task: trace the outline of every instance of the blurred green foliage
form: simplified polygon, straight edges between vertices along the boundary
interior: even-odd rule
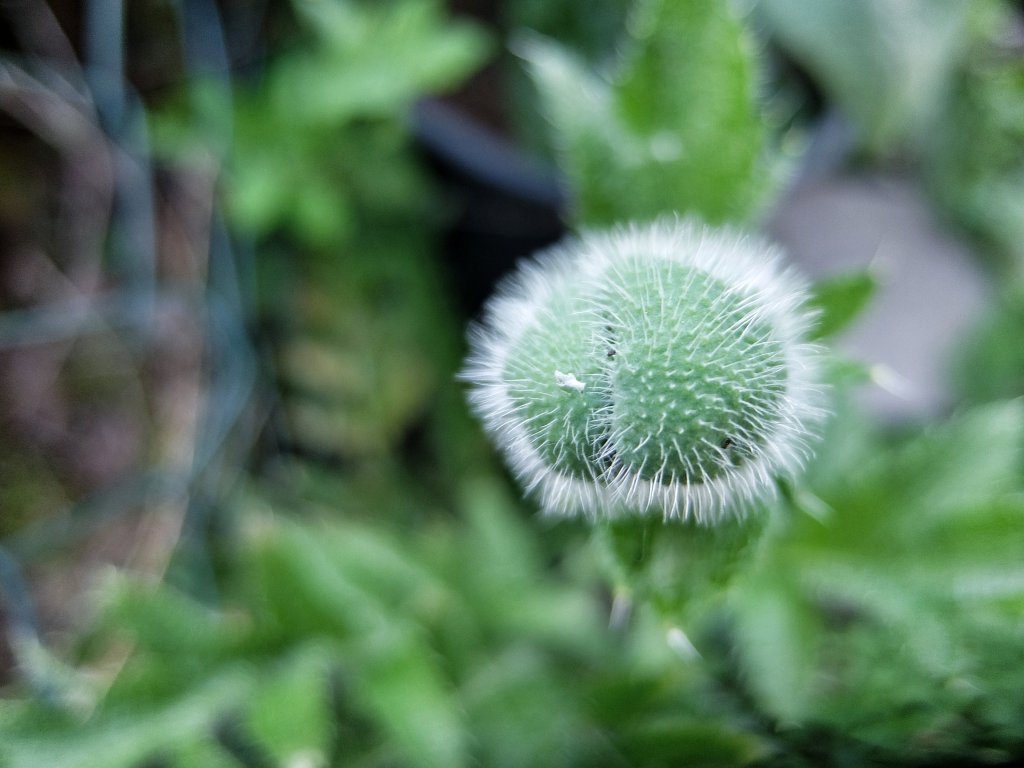
[[[622,38],[624,26],[632,4],[631,0],[596,0],[583,4],[569,0],[515,0],[503,4],[500,23],[509,30],[509,37],[538,35],[547,40],[556,41],[595,69],[601,70],[613,66],[618,53],[617,47]],[[552,164],[556,163],[555,153],[549,144],[548,117],[540,99],[540,94],[528,72],[516,62],[511,51],[502,69],[506,118],[517,141],[532,153]]]
[[[335,508],[306,502],[301,523],[266,514],[259,499],[247,503],[245,530],[238,543],[220,610],[213,611],[172,590],[114,576],[101,588],[102,618],[83,643],[84,660],[102,662],[102,653],[130,641],[132,652],[109,686],[93,686],[87,737],[73,724],[80,713],[60,714],[41,702],[5,702],[0,710],[6,736],[0,750],[3,765],[132,766],[157,754],[165,765],[504,765],[656,765],[684,754],[696,765],[733,765],[765,752],[762,740],[700,710],[698,690],[707,685],[694,667],[656,649],[660,631],[646,622],[624,638],[609,634],[596,597],[598,583],[581,547],[570,548],[561,567],[552,571],[536,535],[502,487],[483,479],[464,483],[460,525],[438,523],[405,532],[369,512],[339,520]]]
[[[450,87],[483,61],[490,44],[478,27],[445,19],[439,2],[422,1],[378,4],[295,2],[305,43],[276,61],[259,88],[243,94],[238,105],[228,200],[229,208],[241,229],[259,236],[284,230],[311,249],[334,249],[359,235],[376,218],[422,217],[430,208],[430,195],[415,163],[411,160],[407,129],[402,123],[415,98]]]
[[[1024,403],[1017,400],[977,408],[888,447],[878,435],[865,433],[863,417],[846,411],[836,417],[808,479],[817,514],[798,513],[782,521],[732,590],[737,626],[738,652],[760,701],[782,721],[818,724],[864,745],[863,760],[880,753],[895,761],[912,761],[925,754],[969,756],[980,744],[1000,748],[1004,760],[1023,746],[1017,723],[1024,709],[1021,624],[1024,607],[1024,575],[1020,555],[1024,542]]]
[[[528,61],[574,193],[575,218],[580,224],[597,225],[632,219],[647,220],[667,211],[693,212],[712,222],[750,217],[770,187],[771,173],[766,158],[766,128],[756,106],[756,74],[749,34],[727,4],[697,1],[681,3],[647,0],[635,4],[627,22],[630,41],[611,72],[595,72],[566,47],[533,36],[523,39],[519,52]]]
[[[951,94],[937,120],[930,127],[925,166],[933,196],[952,218],[988,246],[989,260],[1018,285],[1024,282],[1024,100],[1024,59],[1011,34],[1015,20],[1006,4],[982,3],[972,7],[973,23],[967,38],[969,44],[961,66],[951,78]]]
[[[520,30],[528,30],[554,40],[571,49],[579,56],[596,66],[600,66],[616,55],[616,44],[621,38],[624,26],[632,5],[631,0],[598,0],[582,5],[571,0],[514,0],[503,7],[505,24],[515,33]]]
[[[488,44],[477,29],[446,18],[435,1],[335,2],[296,4],[303,43],[269,63],[266,77],[238,90],[224,196],[236,230],[257,248],[262,326],[272,341],[290,440],[234,498],[218,563],[219,603],[213,607],[176,588],[111,573],[95,591],[100,613],[63,662],[33,648],[24,675],[50,680],[49,697],[10,696],[0,701],[0,766],[553,766],[790,766],[1008,762],[1024,755],[1024,416],[1020,300],[1008,300],[962,372],[965,406],[945,423],[885,430],[852,405],[859,370],[835,360],[836,410],[804,482],[781,490],[782,502],[762,516],[764,538],[741,526],[710,532],[680,525],[651,539],[534,520],[496,468],[451,382],[461,345],[433,256],[431,231],[444,211],[411,152],[405,114],[414,98],[452,85],[482,62]],[[749,217],[772,191],[767,130],[756,106],[757,62],[744,23],[719,2],[639,3],[612,73],[592,71],[594,52],[534,38],[519,44],[547,104],[583,224],[682,209],[717,220]],[[924,29],[923,3],[821,4],[821,14],[797,14],[792,3],[770,2],[778,34],[836,78],[836,92],[876,147],[930,119],[946,131],[928,149],[964,193],[950,210],[977,210],[978,229],[1011,247],[1017,219],[984,196],[1014,178],[1021,129],[1014,63],[980,52],[949,30],[976,24],[975,11],[934,3],[938,33],[916,49],[877,59],[873,39],[898,12],[904,29]],[[225,141],[227,122],[208,83],[152,120],[161,146],[183,152]],[[852,273],[815,287],[822,341],[853,321],[875,290],[872,275]],[[970,113],[990,141],[969,143]],[[838,19],[853,25],[842,36],[822,31]],[[871,77],[886,98],[872,101]]]
[[[868,0],[856,4],[830,0],[816,4],[814,13],[807,13],[805,4],[791,0],[760,0],[757,10],[781,45],[808,70],[833,105],[854,123],[860,148],[871,159],[901,157],[915,164],[938,204],[954,222],[982,239],[985,255],[1018,282],[1024,275],[1024,210],[1024,172],[1021,167],[1024,156],[1024,59],[1019,52],[1019,12],[1004,0],[965,3],[954,0]]]
[[[956,365],[955,379],[966,400],[983,402],[1005,398],[1020,397],[1024,390],[1024,344],[1019,343],[1024,337],[1024,287],[1015,286],[1005,289],[989,309],[986,317],[969,339]]]
[[[452,87],[483,62],[493,46],[479,26],[449,18],[437,0],[372,3],[295,1],[299,39],[271,65],[260,82],[240,86],[233,105],[233,132],[225,186],[226,207],[237,230],[257,243],[260,320],[277,343],[275,361],[287,419],[285,440],[293,447],[321,457],[360,461],[387,457],[409,428],[423,418],[428,405],[457,363],[457,334],[432,251],[431,233],[444,211],[413,152],[409,121],[414,100]],[[182,146],[181,135],[197,124],[195,104],[209,108],[208,83],[198,84],[188,112],[172,111],[154,120],[166,146]],[[223,126],[224,118],[205,121]]]
[[[906,140],[911,132],[923,130],[936,119],[948,95],[951,78],[966,51],[972,7],[988,3],[965,3],[954,0],[868,0],[856,3],[828,0],[816,3],[813,14],[798,0],[760,0],[760,8],[776,38],[819,79],[839,106],[859,125],[861,141],[875,151],[888,148],[893,142]]]

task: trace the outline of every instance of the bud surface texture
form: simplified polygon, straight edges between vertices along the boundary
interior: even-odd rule
[[[609,518],[631,513],[652,513],[710,523],[728,514],[743,515],[752,504],[775,493],[775,477],[793,475],[807,458],[807,442],[821,418],[818,348],[804,341],[813,316],[804,308],[806,284],[781,266],[779,250],[763,240],[730,229],[712,228],[693,220],[664,219],[650,224],[588,234],[542,253],[505,281],[487,306],[482,323],[471,330],[471,353],[462,377],[471,383],[470,403],[518,477],[547,513]]]

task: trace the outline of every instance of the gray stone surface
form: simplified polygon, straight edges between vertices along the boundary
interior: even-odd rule
[[[992,293],[991,286],[967,247],[942,225],[914,181],[895,176],[868,175],[854,176],[834,173],[798,182],[770,217],[765,229],[788,250],[792,258],[813,280],[869,267],[881,284],[868,310],[835,341],[842,352],[871,366],[874,382],[862,392],[867,406],[885,420],[902,421],[938,415],[950,406],[949,373],[952,360]]]

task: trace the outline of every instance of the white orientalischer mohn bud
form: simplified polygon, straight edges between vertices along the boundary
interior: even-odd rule
[[[780,250],[759,238],[730,229],[713,228],[694,220],[672,218],[582,236],[540,254],[507,279],[487,305],[482,323],[470,330],[471,353],[461,377],[471,383],[470,403],[524,486],[548,514],[608,518],[637,512],[706,523],[746,514],[755,503],[776,493],[775,478],[796,473],[808,457],[808,441],[822,418],[819,349],[805,340],[814,315],[805,308],[806,283],[780,265]]]

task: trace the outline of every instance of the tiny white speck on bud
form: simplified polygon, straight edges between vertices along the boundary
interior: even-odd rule
[[[563,373],[557,370],[554,374],[556,385],[563,389],[575,391],[579,393],[583,392],[585,388],[585,383],[579,381],[573,373]]]
[[[470,383],[469,402],[528,493],[538,499],[545,513],[608,519],[628,514],[659,514],[665,519],[692,519],[705,524],[743,515],[777,493],[776,478],[794,475],[809,458],[809,443],[823,417],[820,349],[806,339],[815,314],[806,308],[807,283],[783,265],[779,248],[753,235],[677,217],[583,235],[536,256],[505,281],[470,334],[470,354],[461,377]]]

